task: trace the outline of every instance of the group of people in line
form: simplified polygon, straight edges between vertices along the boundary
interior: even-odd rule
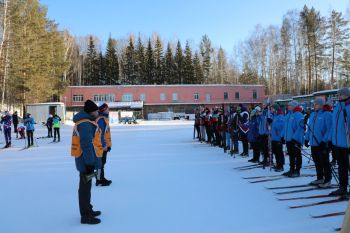
[[[315,163],[317,179],[309,183],[323,189],[331,186],[332,175],[339,183],[339,188],[329,194],[339,196],[347,194],[349,162],[350,130],[349,116],[350,112],[350,88],[343,88],[338,90],[338,100],[336,104],[325,102],[325,98],[317,98],[313,102],[311,111],[305,111],[301,105],[295,100],[289,102],[286,108],[277,104],[264,103],[260,106],[255,106],[249,110],[242,104],[235,107],[210,109],[206,108],[196,109],[194,126],[199,142],[205,142],[223,148],[225,153],[229,152],[232,156],[239,153],[238,141],[241,141],[243,150],[240,156],[249,157],[249,147],[253,152],[253,157],[247,161],[254,163],[260,163],[263,167],[270,166],[277,172],[283,172],[283,175],[290,177],[299,177],[302,166],[302,157],[308,154],[304,149],[311,146],[311,158]],[[284,171],[285,161],[285,147],[289,160],[289,170]],[[338,164],[338,172],[333,172],[332,165]],[[330,153],[333,159],[330,163]]]
[[[20,119],[16,110],[12,115],[9,111],[5,111],[3,117],[2,115],[0,123],[2,126],[0,129],[4,131],[5,144],[4,149],[12,147],[12,125],[13,127],[13,132],[16,136],[17,139],[26,139],[27,136],[26,148],[34,146],[35,140],[34,134],[35,128],[35,124],[37,124],[31,114],[27,113],[23,119],[23,124],[19,125]],[[48,136],[44,138],[52,138],[52,130],[54,130],[54,138],[53,142],[56,142],[56,134],[58,142],[60,142],[60,132],[61,118],[56,114],[53,115],[50,115],[45,124],[48,130]]]

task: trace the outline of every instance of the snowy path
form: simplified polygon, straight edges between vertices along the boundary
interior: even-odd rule
[[[256,169],[242,172],[232,168],[247,164],[246,159],[234,158],[224,154],[222,150],[192,141],[192,125],[165,125],[159,126],[145,125],[143,126],[118,126],[112,128],[114,146],[108,160],[106,171],[106,176],[114,181],[111,187],[93,187],[92,200],[96,210],[102,210],[101,224],[96,226],[80,226],[77,197],[78,175],[75,169],[74,161],[69,155],[71,127],[67,126],[62,129],[63,141],[59,144],[49,144],[47,139],[38,139],[40,147],[22,151],[15,148],[7,151],[0,151],[0,233],[45,233],[49,232],[66,233],[72,232],[77,233],[115,232],[120,233],[251,233],[259,232],[278,233],[314,233],[333,232],[333,228],[341,225],[342,217],[323,219],[311,219],[309,214],[322,214],[337,211],[345,211],[346,202],[294,210],[288,209],[288,205],[320,201],[324,199],[282,202],[277,201],[273,192],[263,187],[268,186],[291,184],[304,184],[312,178],[286,179],[265,183],[251,184],[241,178],[243,176],[253,176],[261,174],[270,174],[269,170]],[[311,192],[282,196],[287,197],[329,193],[327,191],[315,191]],[[19,147],[23,142],[15,139],[15,145]],[[42,136],[45,132],[39,129],[36,136]],[[314,170],[303,170],[304,173],[312,173]]]

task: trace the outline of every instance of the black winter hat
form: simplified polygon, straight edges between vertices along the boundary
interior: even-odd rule
[[[98,106],[92,101],[91,100],[87,100],[84,104],[84,110],[86,113],[90,113],[98,110]]]

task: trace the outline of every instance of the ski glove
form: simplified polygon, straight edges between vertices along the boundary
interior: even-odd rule
[[[111,151],[111,147],[108,147],[107,150],[107,152],[110,152]]]
[[[309,145],[309,141],[307,140],[306,139],[304,143],[305,147],[309,148],[307,147],[311,146]]]

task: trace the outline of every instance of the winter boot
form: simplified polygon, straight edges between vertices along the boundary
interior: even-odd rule
[[[319,186],[319,185],[324,183],[324,179],[319,179],[315,180],[311,182],[310,181],[310,185],[315,186]]]
[[[284,176],[290,177],[289,176],[294,172],[291,170],[288,171],[282,174]]]
[[[288,176],[289,177],[293,178],[300,177],[300,172],[301,171],[297,170],[295,171]]]
[[[275,172],[283,172],[284,170],[284,168],[282,167],[276,167],[275,170]]]
[[[93,225],[98,224],[102,221],[101,220],[93,216],[84,216],[82,217],[81,218],[81,224],[88,224]]]
[[[347,194],[347,188],[345,187],[339,187],[338,189],[334,191],[329,194],[331,196],[342,196]]]
[[[100,216],[101,215],[101,211],[95,211],[91,210],[91,215],[94,217]]]
[[[326,181],[323,183],[318,185],[319,188],[327,188],[331,187],[331,182],[329,181],[326,182]]]

